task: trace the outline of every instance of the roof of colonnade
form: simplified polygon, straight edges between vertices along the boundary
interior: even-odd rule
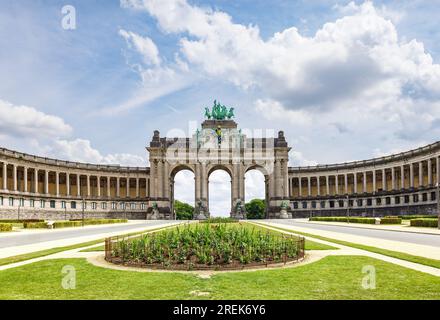
[[[386,156],[374,158],[366,160],[353,161],[349,162],[333,164],[328,164],[312,166],[305,166],[289,167],[289,172],[311,172],[333,170],[337,170],[359,168],[370,166],[380,165],[390,163],[397,161],[402,161],[409,160],[413,158],[438,151],[440,151],[440,141],[421,147],[407,151]]]
[[[94,170],[113,172],[121,172],[128,173],[126,172],[137,173],[137,172],[148,173],[149,171],[149,167],[137,167],[121,166],[117,164],[113,164],[103,165],[87,163],[62,160],[32,155],[16,151],[11,150],[4,148],[0,148],[0,156],[6,157],[6,162],[8,159],[24,161],[35,164],[40,164],[59,167],[75,169]]]

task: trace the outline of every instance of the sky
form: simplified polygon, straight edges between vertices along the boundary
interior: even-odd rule
[[[243,0],[239,1],[161,0],[96,0],[82,1],[28,0],[14,1],[0,0],[0,146],[28,153],[76,161],[141,166],[148,165],[146,147],[155,129],[160,130],[162,136],[191,134],[190,130],[203,121],[203,109],[215,99],[236,109],[236,120],[242,129],[283,131],[291,147],[290,166],[301,166],[361,160],[407,150],[437,141],[440,131],[440,31],[438,19],[440,1],[333,1],[329,0],[287,1]],[[229,214],[229,176],[212,177],[211,186],[223,191],[209,202],[219,214]],[[256,174],[246,179],[247,200],[264,194],[262,177]],[[183,200],[191,200],[193,195],[185,186],[189,173],[183,173],[176,180],[176,195]]]

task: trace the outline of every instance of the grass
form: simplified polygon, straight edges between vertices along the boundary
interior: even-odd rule
[[[32,259],[46,256],[60,252],[71,250],[83,247],[91,246],[95,244],[100,244],[106,240],[104,239],[100,239],[92,241],[85,242],[68,246],[57,247],[24,254],[8,257],[0,259],[0,266]],[[128,236],[157,231],[165,228],[169,228],[169,226],[164,226],[166,227],[161,227],[144,231],[125,234],[121,236]]]
[[[417,256],[401,252],[369,246],[340,240],[324,237],[317,235],[279,227],[271,226],[273,228],[297,234],[318,239],[334,243],[368,251],[399,259],[416,263],[437,268],[440,268],[440,260],[437,260],[419,256]]]
[[[62,259],[42,261],[16,268],[0,271],[0,299],[192,299],[244,299],[248,300],[269,299],[440,299],[440,278],[368,257],[356,256],[330,256],[314,263],[293,268],[277,269],[248,272],[232,272],[217,274],[208,279],[202,279],[193,274],[149,272],[136,272],[107,269],[91,265],[84,259]],[[367,265],[376,268],[376,289],[363,289],[361,285],[364,274],[361,269]],[[62,269],[67,265],[74,267],[76,275],[76,289],[67,290],[62,288],[63,274]],[[195,295],[194,291],[205,292],[209,294],[202,296]]]

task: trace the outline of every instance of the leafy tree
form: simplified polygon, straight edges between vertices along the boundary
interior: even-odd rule
[[[194,207],[189,204],[175,200],[174,203],[174,208],[176,215],[176,219],[179,220],[189,220],[193,219]]]
[[[264,219],[265,217],[265,213],[266,205],[264,200],[260,199],[254,199],[249,202],[245,204],[246,214],[247,218],[250,219]]]

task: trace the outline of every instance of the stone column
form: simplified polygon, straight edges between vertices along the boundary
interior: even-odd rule
[[[298,177],[299,197],[302,197],[302,185],[301,176]]]
[[[317,195],[320,196],[320,176],[318,176],[316,177],[317,183]]]
[[[310,198],[311,194],[311,177],[309,177],[311,176],[307,177],[308,189],[308,195]]]
[[[372,171],[373,177],[373,193],[376,193],[376,170],[374,170]]]
[[[391,189],[394,190],[396,189],[395,176],[395,169],[393,166],[391,169],[392,180],[392,184]]]
[[[36,167],[34,170],[34,193],[39,193],[38,186],[39,186],[38,183],[39,182],[38,179],[38,170]]]
[[[432,163],[431,159],[428,159],[428,163],[427,161],[428,167],[428,186],[432,186],[433,183],[432,178]]]
[[[139,179],[137,176],[136,181],[136,196],[138,199],[140,195],[139,188]]]
[[[7,163],[5,162],[3,162],[3,186],[2,184],[3,190],[8,190],[7,181]]]
[[[357,194],[357,172],[354,172],[354,194]]]
[[[96,177],[97,179],[97,196],[100,197],[101,197],[101,191],[100,178],[102,177],[98,176]]]
[[[423,161],[419,162],[419,188],[423,186],[423,162],[421,162]]]
[[[405,174],[404,165],[401,165],[401,189],[404,189],[405,187]]]
[[[86,175],[87,192],[87,197],[90,197],[90,175]]]
[[[346,172],[344,175],[344,188],[345,194],[348,194],[348,176]]]
[[[440,183],[440,157],[436,157],[436,184]]]
[[[66,172],[66,195],[69,196],[70,196],[70,176],[69,172]]]
[[[327,174],[326,179],[326,195],[329,195],[330,193],[329,181],[329,177]]]
[[[410,188],[414,188],[414,166],[412,162],[410,165]]]
[[[107,189],[107,197],[110,198],[111,196],[111,177],[109,176],[107,176],[107,185],[106,183]]]
[[[170,196],[170,185],[169,168],[169,164],[166,160],[164,163],[164,174],[163,178],[164,186],[164,197],[169,198]]]
[[[81,191],[80,178],[80,174],[76,174],[77,186],[77,196],[80,197],[81,195]]]
[[[17,165],[13,164],[13,191],[17,191]]]
[[[120,177],[116,177],[116,196],[119,197],[120,197]]]
[[[382,169],[382,190],[385,191],[387,190],[386,175],[386,169]]]
[[[339,193],[339,188],[338,175],[335,175],[335,194],[338,195]]]
[[[28,168],[26,167],[23,168],[24,172],[24,192],[26,192],[27,194],[28,190],[28,183],[27,185],[28,177]]]
[[[49,171],[47,170],[45,170],[45,175],[44,188],[44,192],[45,194],[49,194]]]
[[[129,198],[130,196],[130,179],[128,176],[126,179],[126,197]]]
[[[55,173],[55,178],[56,182],[55,180],[56,190],[56,195],[58,198],[59,194],[59,173],[57,170]]]
[[[363,193],[366,193],[367,191],[367,172],[363,172]]]

